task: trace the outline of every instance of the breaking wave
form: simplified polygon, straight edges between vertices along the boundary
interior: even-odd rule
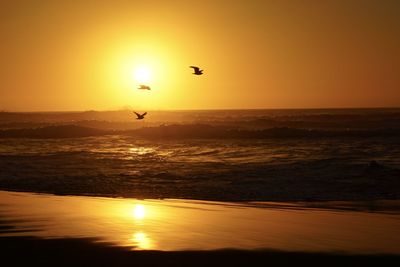
[[[172,125],[164,125],[152,127],[147,127],[131,130],[104,130],[93,128],[74,125],[60,125],[41,127],[36,128],[10,129],[0,130],[0,138],[73,138],[110,135],[126,135],[146,139],[164,139],[179,139],[184,138],[203,139],[223,139],[227,138],[234,139],[254,139],[277,138],[324,138],[347,137],[365,138],[376,137],[394,137],[400,135],[400,129],[396,128],[370,129],[356,130],[332,130],[310,129],[283,127],[275,127],[271,128],[250,130],[225,126],[216,126],[205,124],[176,124]]]

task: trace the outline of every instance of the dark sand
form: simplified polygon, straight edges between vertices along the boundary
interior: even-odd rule
[[[300,266],[397,266],[400,262],[400,256],[390,255],[352,255],[336,253],[311,253],[268,251],[225,250],[209,251],[180,251],[174,252],[152,251],[130,251],[125,248],[117,247],[102,243],[98,243],[91,239],[41,239],[33,237],[14,237],[0,237],[0,247],[3,262],[8,262],[8,266]]]

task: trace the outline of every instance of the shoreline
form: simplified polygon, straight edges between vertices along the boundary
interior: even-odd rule
[[[345,211],[373,212],[391,214],[400,214],[400,199],[393,198],[393,199],[384,198],[380,199],[361,199],[345,200],[341,199],[331,200],[254,200],[229,199],[221,200],[222,199],[204,198],[180,198],[158,197],[149,195],[145,197],[140,197],[120,195],[94,194],[59,194],[50,192],[40,191],[16,190],[8,190],[0,187],[0,191],[11,193],[23,193],[37,195],[62,196],[73,197],[86,197],[112,199],[121,199],[148,200],[176,200],[184,202],[201,202],[227,204],[231,203],[246,207],[266,208],[289,209],[299,210],[304,209],[332,210]]]
[[[24,193],[12,191],[0,191],[4,201],[0,211],[0,247],[7,262],[12,262],[16,265],[67,266],[151,266],[265,266],[266,262],[274,266],[291,266],[298,264],[334,266],[372,262],[380,267],[400,261],[400,254],[398,248],[398,211],[393,211],[400,201],[380,202],[366,213],[365,206],[357,202],[301,203],[275,202],[212,202],[201,200],[169,199],[162,200],[113,199],[101,197],[60,196],[37,193]]]

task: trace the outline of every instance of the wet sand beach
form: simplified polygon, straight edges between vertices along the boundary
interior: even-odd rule
[[[163,200],[140,200],[136,199],[62,196],[1,191],[2,204],[0,208],[0,248],[4,253],[4,257],[19,264],[35,263],[40,265],[53,266],[136,266],[263,266],[267,263],[276,266],[289,266],[300,263],[311,265],[336,266],[346,264],[365,264],[371,262],[381,266],[400,261],[400,225],[398,203],[394,201],[376,204],[373,211],[360,210],[360,204],[347,202],[306,205],[298,203],[250,202],[246,203],[201,201],[169,199]]]

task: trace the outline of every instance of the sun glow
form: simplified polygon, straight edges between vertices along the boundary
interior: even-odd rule
[[[133,77],[136,83],[137,82],[139,84],[148,84],[151,80],[152,73],[151,69],[145,66],[141,66],[134,69],[133,73]]]
[[[159,45],[164,41],[158,40],[148,40],[141,44],[130,45],[134,41],[115,44],[105,58],[103,66],[105,66],[102,78],[108,94],[110,103],[123,103],[122,107],[143,111],[162,109],[166,108],[170,109],[174,108],[176,103],[182,98],[182,91],[186,80],[192,80],[191,72],[179,54],[174,52],[176,49],[167,49]],[[141,85],[149,86],[149,90],[139,89]],[[186,97],[188,92],[185,92]]]

